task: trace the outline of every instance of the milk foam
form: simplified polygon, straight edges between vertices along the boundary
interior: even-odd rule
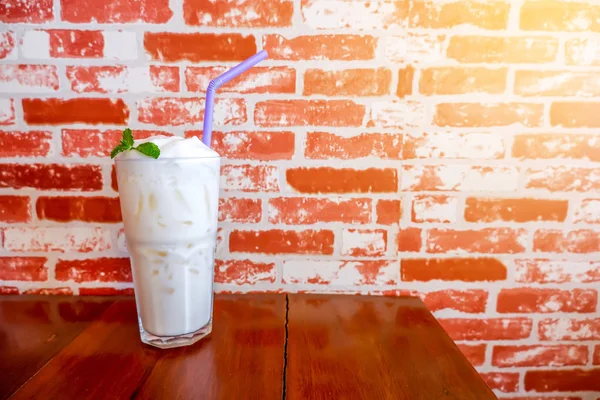
[[[211,149],[199,140],[197,137],[185,138],[174,136],[159,135],[134,141],[134,147],[144,143],[151,142],[158,146],[160,150],[160,154],[159,159],[184,158],[212,158],[219,157],[218,153]],[[150,158],[135,150],[133,151],[127,151],[119,153],[116,158],[117,160],[136,159],[147,159]]]

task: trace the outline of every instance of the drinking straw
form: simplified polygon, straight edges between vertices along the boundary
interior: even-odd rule
[[[209,83],[206,95],[204,118],[203,127],[202,142],[209,147],[211,142],[214,104],[214,99],[215,93],[218,88],[268,57],[267,52],[263,50],[252,56],[216,78]]]

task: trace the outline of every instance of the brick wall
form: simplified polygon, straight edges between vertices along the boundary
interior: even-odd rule
[[[490,385],[503,399],[595,399],[600,383],[600,324],[597,289],[600,276],[600,100],[600,3],[532,0],[416,0],[408,1],[258,0],[237,2],[189,0],[3,0],[0,9],[0,143],[0,218],[3,234],[0,264],[0,293],[130,294],[131,280],[114,177],[107,154],[127,125],[140,137],[161,133],[201,135],[204,95],[209,79],[260,49],[268,50],[270,59],[219,91],[215,111],[214,146],[224,157],[216,283],[219,291],[301,291],[392,295],[410,293],[421,297]]]

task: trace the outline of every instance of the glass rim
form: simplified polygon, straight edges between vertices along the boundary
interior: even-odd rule
[[[154,159],[150,157],[142,158],[118,159],[114,159],[115,163],[141,162],[146,163],[157,163],[171,161],[188,161],[199,160],[216,159],[220,159],[220,156],[212,156],[208,157],[165,157],[157,159]]]

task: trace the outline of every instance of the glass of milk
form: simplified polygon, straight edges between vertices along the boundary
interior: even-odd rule
[[[130,254],[141,338],[144,343],[161,348],[179,347],[192,344],[209,334],[212,328],[213,283],[214,257],[217,232],[220,156],[196,138],[185,139],[178,137],[157,136],[152,138],[136,141],[134,145],[149,141],[154,143],[162,150],[159,159],[149,158],[136,151],[127,151],[119,154],[115,160],[120,199],[127,245]]]

